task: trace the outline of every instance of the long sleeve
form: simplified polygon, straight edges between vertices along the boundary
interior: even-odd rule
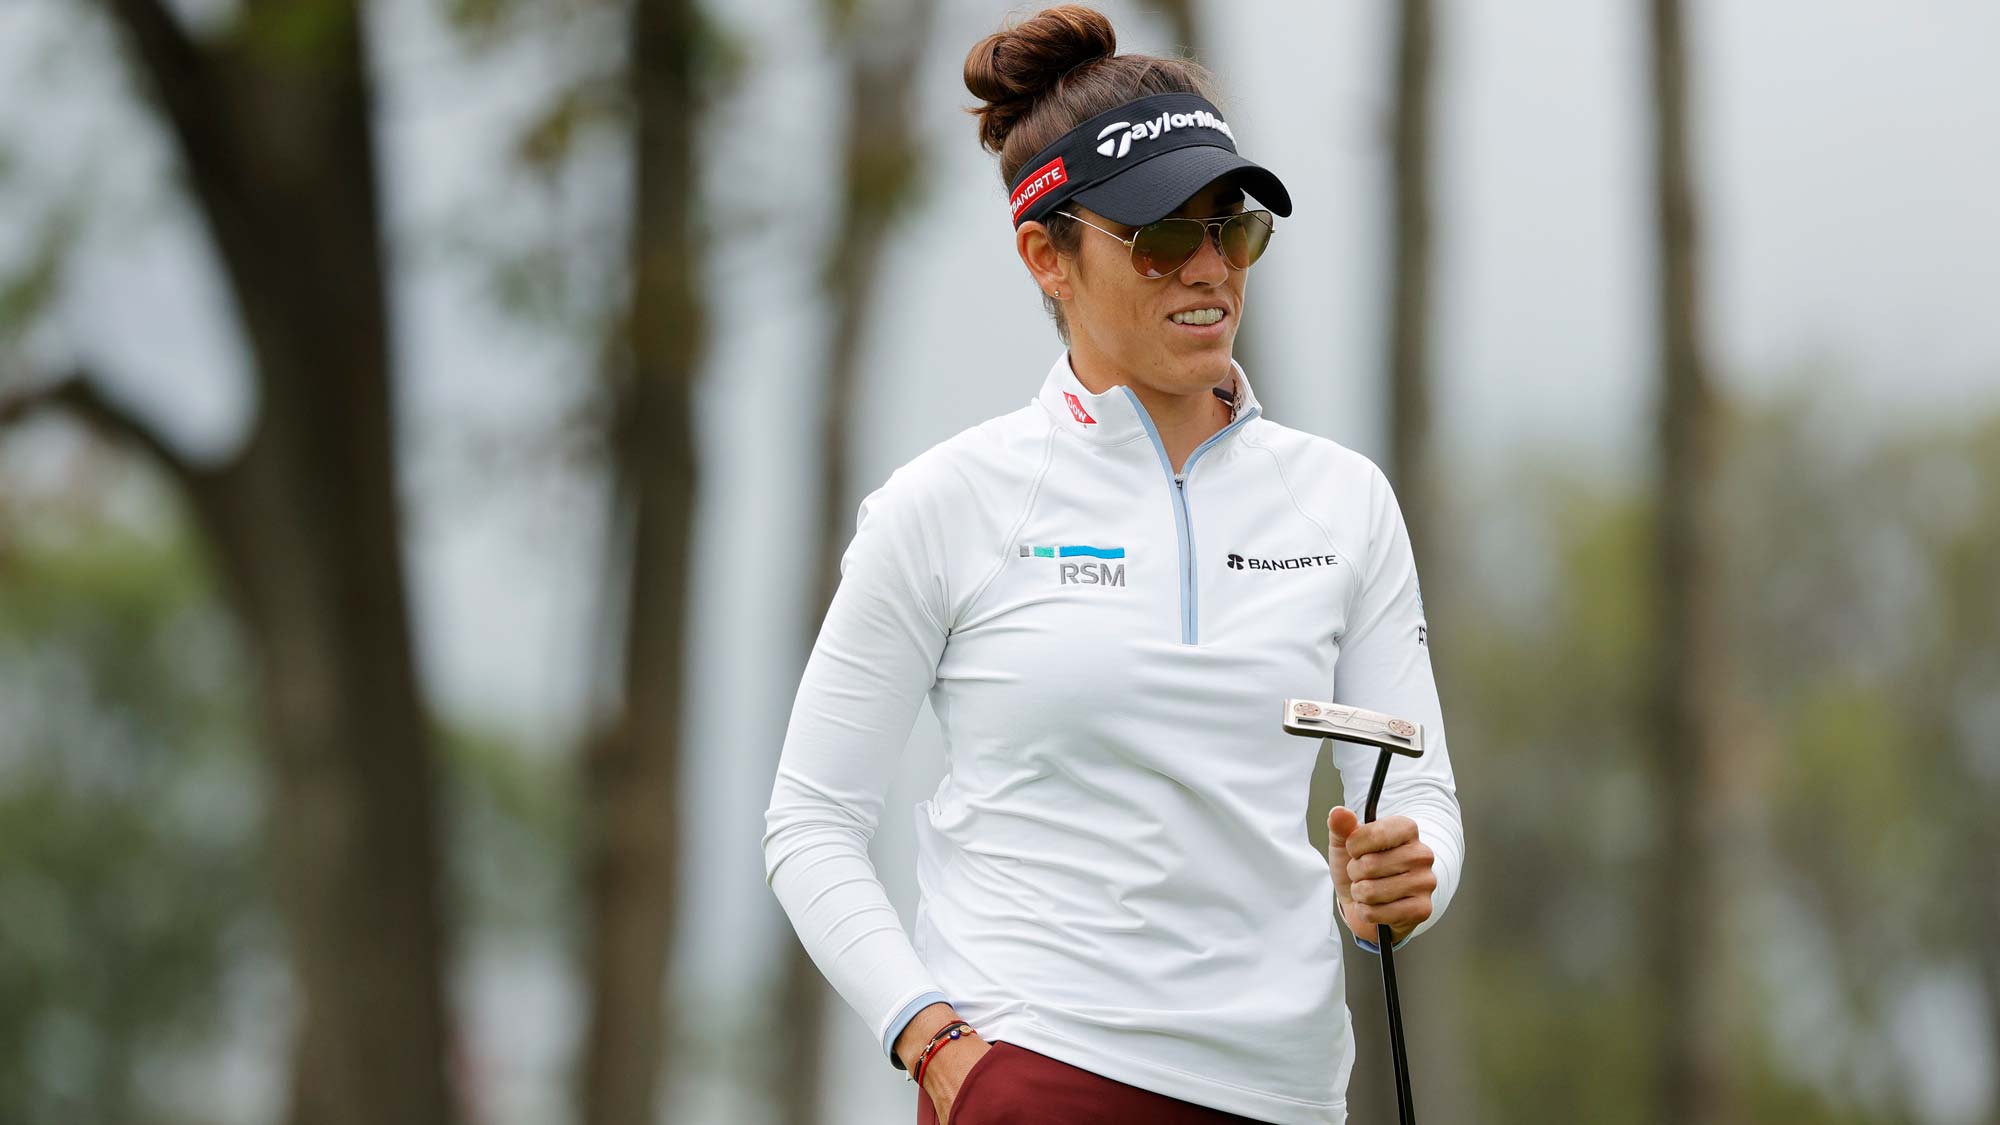
[[[944,994],[912,945],[867,852],[881,815],[883,800],[946,643],[948,612],[934,524],[924,520],[914,477],[900,469],[859,505],[856,533],[840,559],[841,577],[803,672],[795,697],[761,837],[767,878],[814,963],[844,1000],[868,1023],[895,1066],[894,1037],[913,1014]]]
[[[1417,822],[1420,839],[1434,851],[1436,884],[1430,916],[1394,947],[1398,948],[1438,923],[1457,888],[1464,861],[1463,829],[1430,656],[1428,632],[1413,554],[1404,518],[1387,478],[1375,467],[1371,485],[1370,540],[1336,668],[1333,700],[1409,719],[1423,726],[1424,756],[1417,758],[1396,757],[1388,768],[1377,816],[1405,815]],[[1348,806],[1361,812],[1378,753],[1372,748],[1336,740],[1332,743]],[[1355,935],[1363,949],[1378,951],[1376,944]]]

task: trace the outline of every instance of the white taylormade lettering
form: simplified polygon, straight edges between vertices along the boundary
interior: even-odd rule
[[[1163,113],[1156,118],[1135,125],[1128,122],[1114,122],[1099,132],[1099,138],[1105,138],[1122,129],[1127,131],[1114,142],[1108,139],[1097,146],[1097,151],[1106,156],[1121,158],[1127,154],[1135,140],[1154,140],[1175,128],[1209,128],[1220,132],[1234,140],[1234,133],[1223,119],[1205,110],[1198,110],[1186,113]]]

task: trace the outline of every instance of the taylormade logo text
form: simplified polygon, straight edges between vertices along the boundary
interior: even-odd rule
[[[1166,112],[1151,120],[1135,124],[1127,121],[1114,122],[1100,130],[1097,151],[1106,156],[1121,158],[1129,152],[1134,140],[1155,140],[1172,129],[1193,127],[1214,129],[1234,139],[1233,132],[1223,119],[1205,110],[1179,113]]]

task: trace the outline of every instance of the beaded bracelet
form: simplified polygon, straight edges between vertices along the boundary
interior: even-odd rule
[[[957,1039],[966,1034],[977,1034],[970,1024],[962,1020],[958,1020],[946,1025],[933,1035],[921,1053],[909,1080],[921,1084],[921,1077],[930,1059],[944,1044]]]

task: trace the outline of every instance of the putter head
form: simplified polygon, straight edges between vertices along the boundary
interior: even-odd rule
[[[1423,753],[1422,727],[1418,723],[1379,712],[1323,701],[1289,698],[1284,701],[1283,727],[1286,732],[1306,737],[1333,738],[1362,743],[1405,756],[1420,757]]]

